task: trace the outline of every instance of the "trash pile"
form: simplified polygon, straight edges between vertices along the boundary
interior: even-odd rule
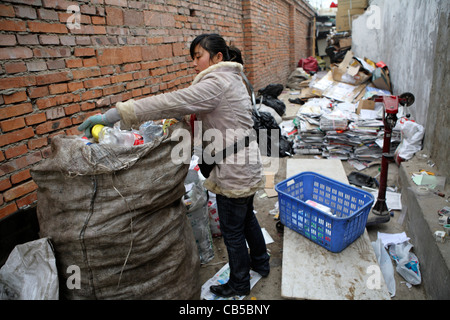
[[[410,288],[414,285],[418,285],[421,284],[422,280],[419,263],[417,256],[412,252],[413,246],[409,241],[411,239],[404,233],[390,234],[378,232],[377,240],[371,243],[374,250],[389,291],[392,297],[394,297],[396,293],[396,284],[394,276],[394,268],[391,260],[395,261],[395,270],[405,279],[407,287]]]
[[[301,104],[293,120],[289,120],[296,128],[295,134],[286,135],[294,142],[293,148],[296,154],[320,155],[326,158],[335,158],[348,161],[360,171],[369,165],[371,161],[381,159],[384,139],[384,124],[383,120],[385,111],[383,103],[375,102],[373,98],[381,96],[392,96],[392,91],[388,67],[381,61],[376,63],[366,58],[355,57],[352,51],[348,51],[340,64],[333,65],[331,70],[323,76],[319,74],[311,75],[301,68],[297,68],[290,76],[286,86],[290,89],[288,95],[298,98],[288,98],[289,103]],[[399,162],[411,159],[415,152],[420,150],[424,132],[424,128],[411,119],[409,114],[405,113],[405,107],[399,106],[396,125],[393,129],[390,147],[390,154],[396,154],[396,161]]]

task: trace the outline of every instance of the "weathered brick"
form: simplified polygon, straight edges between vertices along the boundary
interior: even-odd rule
[[[23,59],[32,58],[33,56],[33,52],[31,49],[24,47],[16,47],[12,48],[0,48],[0,60],[13,59]]]
[[[110,78],[97,78],[93,79],[84,81],[84,87],[87,88],[92,88],[104,86],[110,84]]]
[[[36,11],[33,7],[27,6],[14,6],[15,13],[16,17],[28,19],[36,19],[37,17]]]
[[[30,103],[22,103],[24,104],[15,105],[8,107],[4,107],[0,109],[0,120],[9,118],[22,115],[27,113],[31,113],[33,109],[32,104]]]
[[[69,57],[71,56],[71,52],[70,48],[61,47],[59,48],[48,48],[42,47],[40,48],[34,48],[33,50],[33,54],[35,57],[52,58]]]
[[[106,14],[106,19],[107,25],[123,25],[124,23],[123,13],[123,9],[112,7],[107,7],[105,8]]]
[[[118,6],[127,7],[127,0],[105,0],[105,4],[110,5]]]
[[[9,5],[1,4],[0,5],[0,16],[7,17],[13,17],[15,16],[15,12],[13,7]]]
[[[68,72],[59,72],[57,73],[41,75],[36,76],[36,84],[38,85],[42,85],[55,83],[67,81],[71,80],[70,73]]]
[[[80,105],[78,104],[73,104],[66,107],[64,107],[64,111],[66,115],[71,115],[76,113],[80,111],[81,109]]]
[[[84,79],[99,76],[102,74],[98,68],[92,68],[88,69],[72,70],[73,78],[74,79]]]
[[[8,189],[12,187],[12,186],[11,182],[9,178],[4,179],[0,180],[0,192],[1,192]]]
[[[29,126],[44,122],[47,120],[45,113],[36,113],[38,114],[33,114],[25,117],[25,121],[28,126]]]
[[[17,34],[17,40],[19,44],[24,45],[35,45],[39,44],[38,36],[35,34]]]
[[[79,58],[75,58],[77,59],[70,59],[66,60],[66,66],[69,68],[78,68],[83,66],[83,60]],[[75,72],[74,70],[73,74]]]
[[[5,151],[5,155],[7,159],[10,159],[24,154],[28,152],[27,146],[26,144],[23,144],[9,148],[6,150]]]
[[[124,10],[123,15],[124,25],[129,26],[144,26],[144,16],[143,12],[132,10]]]
[[[43,134],[58,130],[69,126],[72,124],[70,119],[68,118],[64,118],[59,120],[53,121],[48,121],[45,123],[41,124],[36,127],[36,134],[40,135]]]
[[[39,38],[40,44],[45,45],[59,45],[60,41],[59,40],[59,36],[55,35],[39,35]]]
[[[28,21],[28,27],[31,32],[42,33],[60,33],[65,34],[63,33],[68,33],[68,29],[65,24],[56,23],[36,22],[32,21]]]
[[[25,127],[25,123],[24,118],[15,118],[13,119],[7,120],[0,122],[0,128],[1,128],[3,132],[7,132],[21,128]]]
[[[53,84],[49,85],[49,90],[50,94],[54,95],[67,92],[68,88],[68,87],[67,83],[61,83],[57,84]]]
[[[19,208],[23,208],[24,207],[32,204],[37,201],[37,193],[38,192],[34,191],[21,198],[16,200],[16,203]]]
[[[0,208],[0,219],[4,218],[11,214],[15,213],[18,209],[16,203],[10,203]]]
[[[31,150],[39,149],[43,147],[48,145],[48,141],[47,137],[42,137],[40,138],[34,139],[30,139],[28,142],[28,148]]]
[[[97,49],[96,55],[97,57],[98,63],[100,66],[113,65],[118,65],[123,63],[122,55],[121,53],[121,49],[119,48],[104,48],[102,49]]]
[[[83,82],[76,82],[70,81],[72,82],[67,83],[69,92],[73,92],[84,88]]]
[[[44,20],[52,20],[56,21],[59,20],[58,14],[57,11],[53,10],[50,10],[41,8],[40,10],[39,8],[37,12],[39,19]]]
[[[46,62],[48,70],[55,70],[64,69],[66,64],[65,61],[65,60],[60,59],[58,60],[50,60]]]
[[[44,86],[40,87],[32,87],[27,89],[28,94],[30,98],[37,98],[45,96],[49,94],[49,91],[47,86]]]
[[[2,20],[0,20],[0,30],[9,31],[17,31],[15,32],[22,31],[22,32],[26,31],[26,22],[22,21]]]
[[[4,66],[6,73],[12,74],[15,73],[26,72],[27,70],[25,63],[21,62],[15,62],[13,63],[8,63],[4,65]]]
[[[65,115],[64,108],[60,107],[56,108],[53,108],[49,110],[46,111],[46,118],[49,120],[60,118],[64,117]]]
[[[94,56],[95,54],[95,49],[93,48],[75,48],[74,55],[75,56],[79,57],[80,56]]]
[[[33,136],[34,136],[34,130],[30,127],[26,127],[26,128],[18,130],[8,133],[6,133],[2,135],[2,139],[0,139],[0,147],[17,142],[27,139]]]
[[[47,70],[47,65],[45,61],[43,60],[35,60],[26,63],[28,71],[33,72]]]
[[[0,44],[3,46],[13,46],[17,44],[16,36],[11,34],[0,34]]]
[[[4,198],[6,202],[8,202],[18,198],[27,194],[37,189],[37,187],[38,187],[34,181],[29,181],[27,182],[19,185],[19,186],[12,188],[5,192],[4,193]]]
[[[3,95],[5,105],[6,104],[8,104],[20,102],[27,100],[27,96],[26,91],[18,91],[20,92],[16,92],[9,95]]]
[[[125,63],[132,62],[137,62],[142,60],[142,54],[141,47],[135,46],[129,46],[125,47],[122,47],[120,53],[122,57],[122,61]]]
[[[11,177],[11,181],[13,184],[17,184],[26,180],[28,180],[31,178],[30,169],[26,169],[12,175]]]
[[[98,63],[97,64],[97,59],[95,58],[90,58],[86,59],[83,59],[83,66],[86,67],[92,67],[97,65]]]
[[[21,76],[19,77],[12,77],[4,78],[0,79],[0,90],[2,90],[12,88],[21,88],[29,86],[32,86],[36,84],[36,78],[33,76]]]

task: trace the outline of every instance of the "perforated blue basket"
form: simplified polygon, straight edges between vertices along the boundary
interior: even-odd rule
[[[282,224],[302,235],[332,252],[339,253],[364,233],[368,216],[375,198],[369,193],[355,187],[348,185],[313,172],[303,172],[277,184],[275,188],[278,193],[280,219]],[[320,210],[305,202],[309,200],[329,208],[332,215]]]

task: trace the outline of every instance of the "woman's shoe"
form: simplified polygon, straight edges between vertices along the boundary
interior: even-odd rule
[[[227,283],[220,285],[216,285],[210,286],[210,291],[216,295],[218,296],[225,297],[248,295],[250,292],[250,290],[246,291],[236,291],[232,288],[230,287],[228,283]]]

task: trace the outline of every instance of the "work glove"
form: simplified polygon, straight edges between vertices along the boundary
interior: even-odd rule
[[[78,128],[79,131],[84,131],[85,135],[88,139],[92,137],[91,131],[92,127],[98,124],[100,124],[106,126],[113,127],[114,124],[107,120],[107,117],[103,114],[99,114],[92,116],[85,120]]]

